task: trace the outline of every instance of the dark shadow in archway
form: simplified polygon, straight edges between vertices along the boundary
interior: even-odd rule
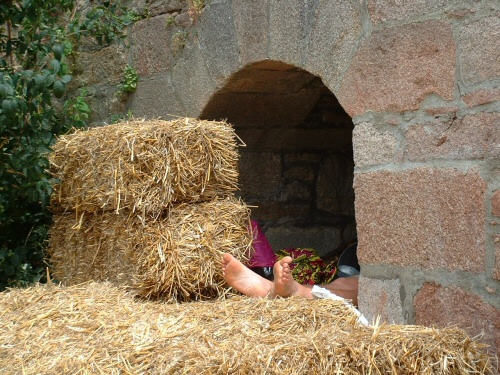
[[[354,210],[352,135],[353,123],[330,90],[322,83],[321,79],[299,68],[279,62],[266,60],[247,66],[233,75],[225,86],[212,97],[200,116],[201,119],[216,120],[225,119],[235,127],[236,132],[247,146],[240,148],[240,193],[246,204],[258,206],[252,209],[252,217],[260,222],[275,251],[288,247],[313,247],[325,258],[338,254],[348,242],[356,237]]]

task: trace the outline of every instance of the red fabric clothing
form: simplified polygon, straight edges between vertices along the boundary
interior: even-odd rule
[[[276,261],[277,257],[272,248],[270,244],[257,221],[251,219],[251,231],[253,238],[252,244],[254,249],[254,253],[248,263],[248,267],[272,267]]]

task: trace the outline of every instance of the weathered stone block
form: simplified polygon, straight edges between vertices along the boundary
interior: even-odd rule
[[[354,191],[352,186],[353,178],[353,171],[354,167],[352,161],[347,158],[342,158],[334,155],[329,157],[320,165],[316,188],[316,204],[318,209],[334,214],[354,215]]]
[[[77,72],[83,72],[83,74],[76,74],[75,82],[79,87],[84,86],[90,86],[98,84],[118,85],[123,78],[125,68],[127,64],[126,50],[116,45],[112,45],[96,51],[80,52],[76,61],[76,65],[73,69]]]
[[[489,352],[493,354],[500,353],[500,310],[482,300],[479,296],[455,287],[448,287],[433,283],[425,283],[416,295],[414,299],[414,307],[416,315],[416,324],[428,326],[433,325],[440,327],[447,327],[452,325],[456,325],[466,331],[471,336],[482,336],[477,340],[491,345]]]
[[[411,126],[407,133],[407,144],[406,151],[408,160],[415,161],[421,161],[437,159],[482,159],[487,157],[496,155],[500,153],[500,113],[479,113],[448,122],[440,122],[437,120],[433,123],[422,125]]]
[[[450,168],[437,169],[433,168],[419,168],[413,170],[394,172],[384,171],[356,174],[354,180],[356,215],[359,241],[358,256],[361,263],[372,264],[392,264],[404,266],[413,266],[423,269],[431,269],[462,270],[472,272],[485,272],[485,205],[484,200],[487,184],[481,177],[477,169],[472,168],[465,172]]]
[[[380,133],[371,123],[363,122],[355,126],[353,133],[353,140],[354,162],[357,168],[372,165],[396,162],[396,157],[399,143],[395,137],[387,132]]]
[[[462,97],[462,100],[468,107],[472,107],[492,103],[496,101],[500,101],[500,88],[495,89],[480,89],[476,91],[470,93]]]
[[[492,214],[492,215],[500,217],[500,190],[497,190],[493,192],[491,200]]]
[[[337,248],[341,243],[341,234],[339,228],[331,227],[301,227],[288,226],[284,227],[275,227],[269,228],[266,232],[266,236],[271,244],[272,248],[276,251],[281,249],[293,247],[296,248],[314,248],[320,256],[327,255]]]
[[[279,154],[271,153],[256,153],[242,152],[239,165],[240,175],[239,183],[241,192],[244,197],[250,197],[254,199],[259,198],[268,198],[275,197],[282,188],[282,182],[281,178],[282,172],[281,159]]]
[[[315,176],[315,172],[313,168],[309,166],[296,165],[287,168],[284,173],[284,178],[287,180],[292,181],[313,182]]]
[[[500,40],[500,17],[496,16],[491,16],[466,24],[461,27],[459,40],[460,50],[459,62],[460,61],[463,80],[468,84],[473,84],[482,82],[491,79],[496,79],[500,77]]]
[[[232,11],[231,2],[227,0],[215,0],[207,3],[199,20],[199,33],[198,31],[199,42],[205,58],[207,67],[214,82],[221,88],[229,76],[238,70],[241,66],[235,28]]]
[[[140,13],[147,9],[149,15],[154,16],[160,14],[164,14],[170,12],[177,11],[181,11],[186,5],[186,0],[131,0],[128,6],[130,9],[134,9]]]
[[[495,261],[494,265],[493,278],[500,281],[500,235],[495,235],[493,238],[495,249]]]
[[[171,29],[167,24],[167,15],[161,15],[159,16],[139,21],[132,26],[131,39],[131,46],[132,66],[134,66],[141,77],[148,76],[160,72],[164,72],[170,70],[170,47]]]
[[[138,84],[137,89],[132,96],[130,103],[130,107],[135,117],[152,119],[160,117],[164,119],[168,119],[169,115],[180,116],[186,115],[185,111],[181,103],[176,96],[173,86],[167,76],[162,75],[146,79],[141,79]]]
[[[454,96],[455,80],[455,54],[456,48],[450,23],[434,20],[385,29],[375,32],[361,44],[341,84],[337,97],[342,106],[351,117],[364,113],[369,110],[377,112],[382,111],[388,111],[397,112],[417,109],[421,101],[429,94],[436,94],[447,100],[452,100]]]
[[[372,23],[376,25],[382,22],[397,20],[406,20],[428,13],[433,13],[450,8],[453,2],[446,0],[437,0],[430,2],[423,0],[404,1],[382,0],[368,0],[368,8],[372,22]]]
[[[317,78],[309,73],[301,70],[277,70],[251,69],[242,69],[232,76],[224,88],[224,91],[231,92],[241,92],[279,94],[277,93],[292,94],[296,93],[300,90],[308,83]]]
[[[400,293],[401,285],[399,279],[385,280],[372,279],[360,276],[359,281],[359,293],[358,304],[360,310],[370,323],[375,321],[378,316],[380,316],[380,323],[385,322],[391,324],[405,324]]]
[[[187,28],[192,26],[194,22],[193,16],[188,12],[184,12],[175,16],[175,24],[184,28]]]
[[[191,117],[198,117],[207,103],[209,99],[216,90],[215,85],[210,76],[207,69],[204,58],[197,43],[193,43],[186,46],[183,50],[182,54],[173,65],[171,70],[172,84],[176,93],[178,93],[178,97],[182,102],[186,113],[182,114]]]
[[[307,36],[310,31],[316,1],[312,0],[288,0],[286,1],[270,1],[270,7],[269,26],[270,30],[269,37],[269,58],[281,61],[301,67],[302,65],[306,49]]]
[[[312,196],[311,187],[306,184],[302,182],[297,181],[293,181],[286,184],[285,183],[284,199],[289,202],[304,201],[310,201]]]
[[[269,30],[268,19],[268,0],[258,2],[258,7],[255,2],[245,0],[233,0],[232,4],[234,20],[239,48],[241,64],[244,65],[251,62],[267,59],[268,34]]]
[[[258,219],[260,221],[270,221],[274,222],[292,220],[299,217],[304,217],[310,214],[310,204],[296,203],[292,204],[283,202],[257,200],[251,200],[245,199],[245,203],[250,204],[256,207],[252,207],[252,218]]]
[[[119,99],[120,95],[115,86],[96,85],[88,88],[88,94],[85,99],[92,111],[91,110],[89,121],[93,123],[111,122],[111,116],[116,115],[125,114],[127,107],[125,101]]]
[[[310,39],[307,50],[304,67],[306,70],[320,77],[325,84],[330,90],[334,90],[337,85],[344,70],[350,60],[350,56],[355,44],[358,40],[362,28],[361,11],[355,2],[347,1],[336,1],[320,0],[315,11],[315,22],[310,33]]]

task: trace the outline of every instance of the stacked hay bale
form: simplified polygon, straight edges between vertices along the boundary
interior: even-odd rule
[[[231,126],[226,123],[183,118],[173,121],[136,121],[83,130],[61,137],[55,145],[51,159],[51,170],[57,181],[53,198],[54,224],[50,232],[49,253],[53,277],[67,284],[74,284],[90,280],[109,281],[128,286],[144,297],[183,300],[211,298],[224,292],[224,283],[220,266],[221,255],[227,251],[243,261],[251,248],[251,238],[248,232],[249,208],[234,196],[238,177],[237,167],[238,161],[237,138]]]
[[[498,362],[484,352],[484,346],[457,328],[438,329],[418,326],[384,325],[368,327],[356,323],[357,317],[343,302],[329,299],[305,300],[297,297],[286,299],[261,299],[238,297],[225,300],[177,304],[162,304],[134,299],[120,288],[104,283],[90,283],[68,287],[42,285],[0,293],[0,366],[3,374],[208,374],[495,374]]]

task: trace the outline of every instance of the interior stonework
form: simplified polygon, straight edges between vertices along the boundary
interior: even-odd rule
[[[260,223],[274,250],[295,247],[313,248],[322,256],[328,259],[339,254],[344,247],[356,237],[354,209],[352,138],[353,122],[340,105],[335,97],[319,78],[299,68],[279,62],[266,60],[246,66],[231,77],[225,86],[215,93],[202,112],[199,118],[213,120],[226,120],[233,125],[244,146],[240,147],[240,196],[251,207],[252,217]]]
[[[189,12],[185,0],[133,0],[131,6],[150,8],[149,17],[136,22],[129,31],[127,48],[114,53],[104,49],[85,57],[90,72],[99,72],[99,82],[95,73],[81,76],[96,106],[95,121],[107,121],[116,107],[145,118],[180,116],[228,119],[247,146],[241,148],[241,193],[249,203],[260,206],[254,211],[273,241],[296,233],[306,239],[305,228],[324,253],[356,234],[359,241],[358,254],[361,265],[359,307],[370,320],[381,315],[383,321],[443,326],[458,325],[473,336],[481,334],[493,353],[500,353],[500,89],[500,4],[497,0],[421,1],[394,2],[382,0],[350,1],[297,0],[277,1],[206,0],[204,10],[186,24]],[[140,76],[136,92],[119,106],[112,97],[121,79],[117,65],[133,64]],[[291,233],[284,232],[286,227],[295,228]],[[277,249],[285,244],[276,242]]]

